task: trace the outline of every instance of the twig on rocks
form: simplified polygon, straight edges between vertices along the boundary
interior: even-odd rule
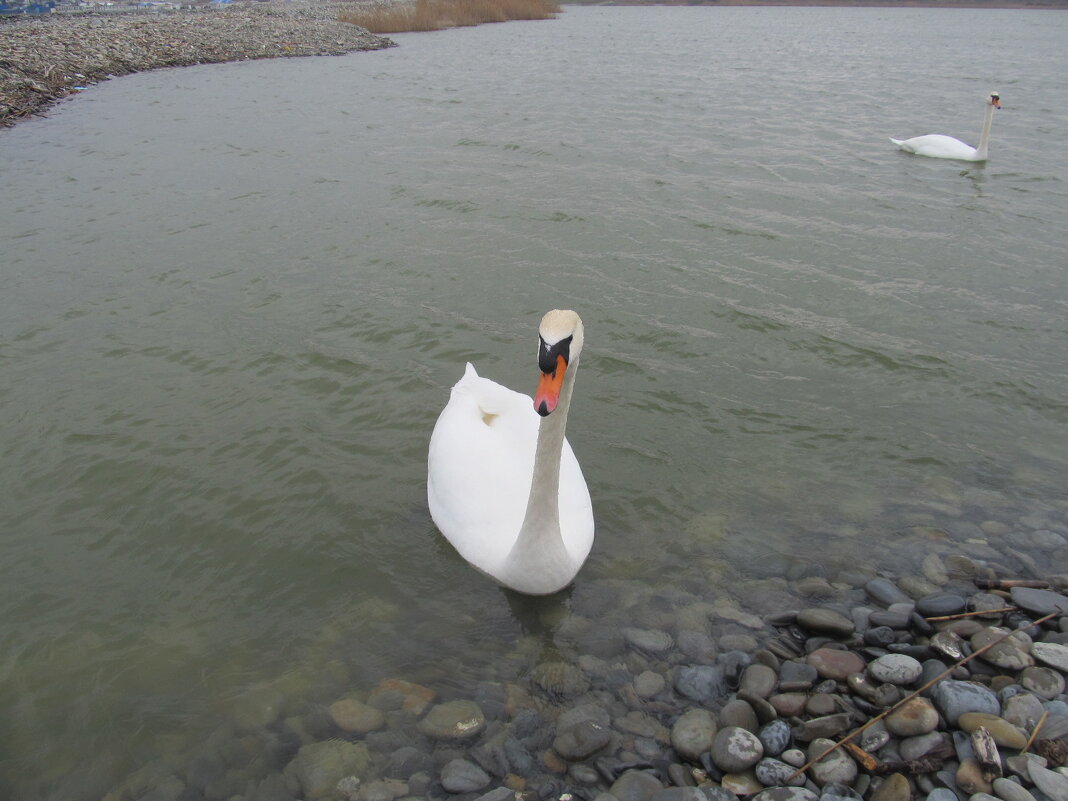
[[[899,701],[885,710],[851,733],[829,747],[797,769],[789,778],[790,781],[799,776],[812,766],[833,752],[906,703],[934,685],[963,665],[1016,633],[1018,629],[1008,631],[954,664],[916,690],[907,695]],[[1044,623],[1060,614],[1059,610],[1030,623],[1020,626],[1024,629]]]
[[[991,579],[975,578],[974,581],[975,586],[980,589],[1010,589],[1014,587],[1044,589],[1050,587],[1049,582],[1038,580],[1016,579]]]
[[[953,747],[943,746],[932,751],[915,760],[877,764],[872,771],[879,775],[886,775],[897,772],[915,775],[933,773],[941,769],[946,759],[954,755]]]
[[[1029,751],[1035,741],[1049,714],[1049,710],[1045,708],[1039,720],[1035,726],[1025,745],[1021,751],[1021,753],[1025,753]]]
[[[1020,607],[1012,606],[994,609],[979,610],[948,615],[924,618],[928,622],[938,622],[951,620],[964,619],[977,616],[991,614],[1018,611]]]

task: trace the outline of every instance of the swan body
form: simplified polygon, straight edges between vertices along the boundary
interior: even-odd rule
[[[586,560],[595,534],[590,494],[577,459],[565,436],[566,421],[583,341],[582,321],[573,311],[551,311],[541,323],[538,357],[541,379],[534,399],[478,375],[469,362],[463,376],[452,388],[450,398],[435,424],[429,447],[427,493],[431,516],[442,534],[471,565],[507,587],[527,594],[548,595],[569,585]]]
[[[930,134],[903,140],[889,138],[892,142],[904,151],[924,156],[969,161],[984,161],[988,159],[988,145],[994,110],[1000,108],[1000,93],[992,92],[987,96],[985,116],[978,147],[974,148],[955,138],[940,134]]]

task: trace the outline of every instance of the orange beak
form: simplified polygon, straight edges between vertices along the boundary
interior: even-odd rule
[[[567,362],[562,355],[558,355],[556,368],[550,373],[542,372],[534,398],[534,407],[538,414],[544,417],[551,413],[557,407],[564,377],[567,367]]]
[[[992,105],[997,109],[1001,109],[1000,101],[997,97],[992,100]]]

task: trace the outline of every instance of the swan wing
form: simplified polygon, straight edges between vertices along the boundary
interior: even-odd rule
[[[539,418],[534,410],[531,398],[478,375],[469,363],[465,375],[452,389],[449,402],[440,414],[431,437],[428,459],[428,503],[435,525],[465,559],[486,572],[503,562],[514,543],[523,522],[533,469]]]
[[[952,137],[940,134],[930,134],[903,140],[889,139],[903,151],[929,157],[965,160],[976,160],[976,149],[959,140]]]

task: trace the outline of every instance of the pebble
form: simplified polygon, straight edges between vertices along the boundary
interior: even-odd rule
[[[849,784],[856,778],[858,770],[857,765],[846,753],[843,749],[836,749],[813,764],[809,769],[809,775],[817,785],[822,786],[832,783]],[[807,751],[808,759],[813,759],[834,745],[834,741],[820,738],[812,741]]]
[[[478,735],[485,727],[486,721],[481,709],[475,702],[467,700],[456,700],[434,706],[418,725],[419,732],[433,739],[454,741],[470,739]]]
[[[1068,615],[1068,597],[1050,590],[1014,587],[1010,591],[1010,596],[1014,604],[1028,611],[1041,616],[1056,613],[1063,615]]]
[[[710,749],[711,759],[718,768],[726,773],[740,773],[753,766],[763,757],[763,747],[756,735],[740,727],[726,727],[716,732]]]
[[[1064,675],[1054,669],[1037,666],[1033,666],[1024,669],[1020,674],[1020,685],[1027,690],[1044,699],[1051,700],[1065,692],[1066,683]]]
[[[1033,761],[1029,763],[1029,774],[1036,787],[1053,801],[1068,801],[1068,778],[1062,774],[1041,766]]]
[[[670,650],[674,646],[674,641],[670,634],[663,631],[633,628],[623,628],[622,634],[626,643],[637,650],[652,654],[661,654]]]
[[[729,688],[722,670],[719,666],[699,665],[683,667],[676,671],[673,684],[676,690],[684,697],[700,703],[705,706],[713,706],[729,694]]]
[[[862,672],[866,666],[862,657],[851,651],[828,648],[819,648],[808,655],[806,659],[809,665],[815,667],[819,676],[836,680],[844,680],[852,673]]]
[[[1060,644],[1047,642],[1033,642],[1030,650],[1034,658],[1046,665],[1061,671],[1068,672],[1068,646]]]
[[[449,793],[464,793],[475,792],[483,789],[490,784],[490,776],[479,767],[466,759],[459,758],[449,761],[441,770],[441,784]]]
[[[696,762],[700,759],[700,755],[711,748],[713,739],[718,730],[714,716],[706,709],[690,709],[681,716],[672,727],[670,736],[672,745],[681,758]]]
[[[943,592],[922,597],[916,601],[915,609],[921,615],[928,618],[934,617],[954,615],[965,611],[967,602],[963,596],[953,593]]]
[[[330,705],[328,713],[335,724],[341,729],[347,732],[363,735],[382,728],[385,724],[385,714],[380,710],[353,699],[342,699]]]
[[[877,681],[902,686],[910,685],[918,679],[922,672],[922,665],[917,659],[903,654],[887,654],[876,659],[867,666],[868,674]]]
[[[802,786],[806,781],[804,774],[794,775],[797,771],[795,767],[787,763],[771,757],[764,757],[755,765],[754,772],[757,779],[766,787],[781,786]]]
[[[932,697],[938,709],[949,725],[956,726],[960,715],[969,712],[984,712],[995,715],[1000,714],[1000,704],[996,695],[986,687],[975,683],[947,679],[934,686]]]
[[[911,603],[909,596],[900,589],[892,582],[886,578],[878,577],[867,582],[864,589],[871,598],[884,606],[888,607],[895,603]]]
[[[986,729],[992,737],[997,745],[1019,750],[1023,749],[1027,742],[1027,735],[1024,731],[998,716],[979,712],[962,713],[957,721],[960,728],[969,733],[975,733],[980,727]]]
[[[778,685],[779,677],[775,670],[765,664],[751,664],[743,671],[739,686],[739,693],[749,693],[765,699],[769,697]]]
[[[630,770],[625,772],[616,779],[610,787],[609,792],[617,801],[645,801],[664,788],[661,782],[652,773],[638,770]]]
[[[783,753],[790,744],[792,734],[790,725],[784,720],[776,719],[763,726],[758,733],[758,738],[761,742],[765,754],[771,756],[777,756]]]
[[[798,624],[804,628],[814,632],[825,634],[834,637],[847,637],[854,632],[855,626],[852,620],[844,615],[831,609],[821,608],[810,608],[799,611],[797,618]]]
[[[1016,782],[1006,778],[998,778],[994,780],[992,785],[994,794],[1003,801],[1036,801],[1034,795]]]
[[[752,796],[752,801],[819,801],[819,796],[810,789],[802,787],[784,787],[780,786],[763,790]]]
[[[911,789],[907,778],[900,773],[893,773],[882,781],[871,795],[871,801],[911,801]]]
[[[608,726],[595,720],[586,719],[580,721],[559,732],[553,741],[552,747],[563,759],[571,761],[578,761],[592,756],[606,746],[611,740],[612,732]]]
[[[884,724],[887,731],[892,735],[902,737],[912,737],[929,733],[935,730],[939,722],[939,715],[931,701],[921,696],[917,696],[907,701],[884,718]]]

